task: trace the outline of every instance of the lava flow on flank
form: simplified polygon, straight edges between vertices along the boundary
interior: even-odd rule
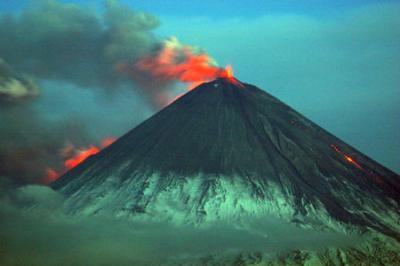
[[[106,147],[110,145],[115,141],[115,137],[105,137],[101,142],[99,147],[94,145],[90,145],[85,148],[77,148],[71,143],[67,144],[60,152],[60,156],[65,158],[63,165],[61,169],[56,170],[48,166],[46,170],[46,175],[44,179],[43,178],[43,183],[47,184],[54,181],[63,174],[67,171],[75,167],[89,157],[96,154]]]
[[[339,154],[349,163],[353,165],[361,170],[363,170],[363,167],[356,161],[351,157],[350,156],[346,154],[342,151],[335,145],[331,144],[333,145],[329,145]]]

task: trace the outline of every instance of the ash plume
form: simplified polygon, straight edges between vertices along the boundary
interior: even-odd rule
[[[161,107],[166,105],[169,101],[168,88],[177,81],[189,83],[189,89],[193,88],[203,82],[212,80],[225,74],[225,70],[217,66],[217,62],[204,51],[197,47],[182,44],[176,37],[171,37],[163,42],[156,50],[132,63],[123,63],[119,65],[118,70],[126,75],[140,85],[140,88],[144,89],[148,94],[154,105]]]
[[[19,16],[7,15],[1,16],[0,27],[0,35],[2,39],[0,46],[0,54],[17,69],[34,75],[39,78],[44,78],[62,80],[85,86],[93,85],[106,87],[111,85],[118,79],[113,70],[114,64],[122,60],[134,60],[151,49],[156,41],[151,31],[158,26],[158,20],[152,15],[133,11],[121,5],[116,1],[105,1],[105,12],[99,17],[95,10],[86,9],[77,5],[63,4],[56,1],[41,1],[25,9]]]
[[[76,147],[87,147],[93,143],[93,136],[86,130],[84,118],[80,117],[70,118],[69,113],[56,120],[47,118],[47,111],[38,110],[35,105],[45,93],[39,85],[44,81],[50,80],[57,86],[68,88],[65,84],[70,84],[83,89],[93,88],[101,96],[101,89],[113,92],[118,91],[123,85],[125,77],[115,70],[117,65],[127,62],[135,62],[161,45],[152,32],[159,24],[158,19],[152,15],[135,11],[122,5],[117,1],[104,1],[104,13],[100,13],[95,10],[72,4],[66,4],[56,1],[48,1],[36,1],[17,14],[0,14],[0,107],[0,178],[6,178],[17,184],[47,183],[46,173],[55,169],[63,169],[64,160],[62,152],[71,143]],[[151,99],[159,97],[150,90],[140,90]],[[137,88],[136,84],[130,87]]]
[[[60,151],[67,142],[71,141],[78,144],[87,143],[90,139],[81,121],[62,120],[57,122],[49,121],[44,118],[33,109],[31,105],[25,104],[0,109],[0,178],[8,178],[13,184],[17,185],[33,183],[47,183],[46,176],[46,172],[48,168],[59,168],[62,164],[62,159],[59,155]]]
[[[179,43],[175,37],[164,41],[160,40],[152,33],[158,26],[160,21],[154,16],[146,13],[135,11],[122,5],[117,1],[105,1],[103,13],[76,5],[70,4],[63,4],[53,0],[37,2],[17,15],[4,15],[0,17],[0,35],[2,39],[0,46],[0,55],[17,70],[32,75],[36,78],[61,80],[85,87],[99,87],[111,90],[118,90],[119,85],[127,78],[133,82],[132,87],[138,90],[149,102],[155,108],[165,105],[165,102],[160,103],[160,98],[170,96],[168,92],[176,81],[189,82],[202,82],[216,77],[221,70],[216,65],[215,61],[200,49]]]
[[[153,31],[159,24],[158,19],[153,15],[133,10],[116,1],[110,0],[104,2],[104,11],[83,7],[79,5],[62,3],[54,0],[34,1],[18,14],[0,14],[0,107],[0,177],[7,177],[17,184],[46,183],[45,175],[48,170],[61,169],[63,164],[62,151],[70,142],[77,147],[89,147],[93,142],[94,135],[89,134],[84,125],[89,122],[84,120],[85,106],[77,116],[70,119],[68,113],[57,120],[47,118],[46,111],[35,109],[35,104],[48,93],[41,84],[51,81],[50,90],[55,86],[68,90],[67,84],[101,95],[117,94],[129,86],[145,99],[150,109],[155,110],[165,105],[173,96],[171,92],[176,81],[189,81],[181,78],[187,73],[187,67],[177,74],[176,67],[186,64],[187,58],[181,56],[190,52],[192,58],[198,55],[203,61],[199,64],[204,68],[213,63],[203,51],[178,44],[175,38],[173,59],[167,67],[175,71],[175,75],[168,75],[163,63],[153,59],[163,55],[167,49],[171,48],[171,41],[163,42],[154,35]],[[147,60],[153,62],[150,68],[136,67]],[[71,101],[79,101],[71,96]],[[153,71],[162,68],[162,72]]]

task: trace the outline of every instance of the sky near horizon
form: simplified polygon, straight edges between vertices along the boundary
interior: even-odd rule
[[[238,80],[256,85],[288,104],[307,117],[357,149],[398,173],[400,172],[400,1],[353,0],[323,1],[295,1],[291,0],[277,1],[177,1],[125,1],[121,2],[139,11],[146,11],[159,19],[160,25],[154,32],[159,39],[175,36],[183,43],[200,47],[206,51],[222,66],[230,63]],[[69,93],[49,89],[51,82],[44,81],[46,91],[38,108],[48,111],[58,107],[53,113],[61,113],[84,106],[87,110],[87,120],[99,126],[103,120],[97,116],[98,112],[115,114],[115,126],[111,133],[120,135],[140,122],[152,113],[141,104],[140,94],[113,97],[110,104],[99,111],[98,103],[90,92],[81,92],[80,102],[68,101]],[[0,13],[19,12],[34,1],[16,1],[6,0],[0,2]],[[76,4],[102,11],[101,1],[65,1],[59,2]],[[56,104],[52,101],[54,94],[61,95],[64,100]],[[141,108],[145,109],[140,116],[137,111]],[[101,132],[105,135],[107,129],[102,128]]]

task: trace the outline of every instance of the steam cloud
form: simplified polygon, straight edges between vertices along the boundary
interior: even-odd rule
[[[24,78],[24,77],[12,72],[8,64],[0,57],[0,102],[7,102],[5,101],[13,102],[18,100],[32,97],[37,96],[39,90],[36,84],[32,80],[28,78]]]
[[[45,91],[42,87],[43,82],[50,81],[62,88],[68,89],[67,83],[82,89],[90,89],[99,95],[106,94],[117,94],[128,86],[135,89],[147,102],[153,110],[165,105],[171,98],[169,90],[173,89],[173,83],[183,75],[187,68],[172,76],[153,71],[161,62],[153,61],[152,68],[147,69],[136,67],[144,60],[149,60],[163,54],[171,42],[164,42],[157,39],[153,31],[159,24],[158,19],[152,15],[132,10],[113,0],[105,1],[103,12],[72,4],[60,3],[54,0],[36,1],[18,14],[0,14],[0,118],[0,178],[7,177],[17,184],[36,183],[44,183],[47,169],[59,169],[63,163],[59,154],[65,145],[72,142],[76,147],[89,146],[94,138],[83,125],[87,122],[79,115],[72,118],[48,119],[44,111],[37,110],[35,106]],[[174,38],[174,60],[169,63],[169,67],[185,65],[188,58],[182,58],[184,51],[190,51],[192,58],[198,57],[204,59],[200,64],[203,68],[214,63],[201,50],[181,45]]]
[[[47,187],[31,185],[14,190],[8,190],[0,200],[0,241],[1,247],[0,265],[24,265],[28,262],[32,265],[96,265],[101,264],[134,265],[156,265],[167,264],[174,265],[188,263],[202,264],[207,260],[212,264],[213,260],[230,262],[229,266],[241,254],[260,252],[274,253],[285,252],[298,248],[313,250],[330,246],[341,247],[354,244],[361,239],[357,236],[346,236],[337,233],[319,232],[299,228],[272,217],[257,221],[251,221],[247,227],[235,227],[229,224],[219,223],[197,228],[186,225],[174,225],[167,222],[160,222],[144,223],[139,221],[113,218],[105,216],[90,217],[70,216],[65,215],[62,209],[63,197]],[[36,206],[27,210],[26,206]]]

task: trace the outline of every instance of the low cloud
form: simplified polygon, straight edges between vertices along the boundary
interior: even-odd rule
[[[5,192],[0,202],[0,247],[1,257],[0,262],[5,265],[25,265],[29,261],[30,265],[83,265],[92,264],[145,265],[161,263],[168,263],[198,262],[205,259],[232,261],[241,254],[259,253],[272,254],[288,251],[299,248],[313,250],[317,250],[324,247],[343,246],[355,243],[359,238],[355,236],[349,237],[339,233],[319,232],[300,228],[273,217],[258,220],[250,219],[246,227],[242,227],[222,222],[200,227],[195,227],[188,225],[176,225],[165,222],[140,222],[133,219],[115,218],[108,216],[67,216],[62,209],[62,196],[47,187],[32,185]]]

